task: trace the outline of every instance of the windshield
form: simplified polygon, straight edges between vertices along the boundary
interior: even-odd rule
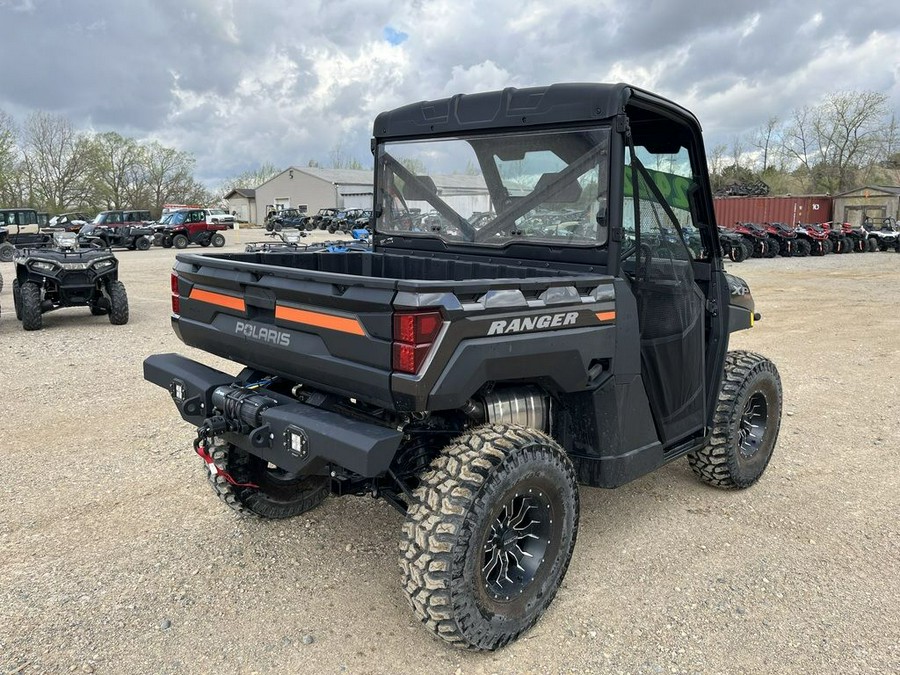
[[[167,225],[178,225],[183,224],[186,220],[188,212],[184,211],[180,211],[172,213],[168,217]]]
[[[379,145],[379,205],[377,229],[380,233],[414,234],[436,237],[449,242],[503,245],[512,242],[564,243],[593,246],[606,243],[609,128],[417,140]]]

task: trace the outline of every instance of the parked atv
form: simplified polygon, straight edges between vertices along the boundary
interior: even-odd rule
[[[207,214],[203,208],[181,209],[168,214],[164,222],[156,226],[152,243],[167,248],[185,249],[189,244],[197,244],[203,247],[213,246],[218,248],[225,245],[225,238],[221,231],[227,229],[227,225],[220,223],[212,223],[207,220]]]
[[[834,252],[840,254],[850,253],[854,251],[852,239],[843,231],[841,226],[835,227],[834,222],[824,222],[817,225],[827,234],[832,246]]]
[[[777,256],[779,251],[779,247],[776,241],[767,233],[765,228],[760,225],[753,223],[742,223],[738,222],[735,226],[734,231],[743,237],[750,245],[752,249],[751,257],[760,258],[771,258]]]
[[[798,222],[794,229],[798,237],[798,241],[805,241],[809,246],[809,254],[813,256],[822,256],[832,252],[833,246],[828,235],[824,230],[813,224],[802,224]]]
[[[785,223],[779,222],[773,222],[766,225],[766,230],[770,236],[774,238],[779,246],[779,255],[786,257],[796,256],[799,257],[804,257],[809,255],[811,247],[808,241],[799,237],[796,231]]]
[[[100,245],[82,246],[74,232],[58,232],[41,244],[18,250],[14,261],[16,276],[13,282],[13,296],[16,315],[26,331],[42,329],[42,314],[62,307],[87,306],[93,315],[108,315],[111,324],[120,325],[127,323],[129,316],[128,301],[124,285],[118,279],[118,261],[110,250]]]

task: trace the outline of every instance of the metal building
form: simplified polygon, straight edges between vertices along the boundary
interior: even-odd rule
[[[241,189],[232,189],[224,198],[228,205],[227,210],[235,216],[239,222],[256,223],[257,219],[255,195],[255,189]]]
[[[373,183],[373,174],[372,170],[328,169],[309,167],[290,167],[257,187],[255,191],[256,213],[255,224],[262,224],[268,211],[296,208],[309,213],[316,213],[319,209],[327,207],[360,208],[371,208],[374,200]]]
[[[896,219],[900,216],[900,187],[892,186],[866,186],[839,194],[834,197],[834,215],[836,219],[857,226],[861,224],[864,218],[881,219],[888,217]]]

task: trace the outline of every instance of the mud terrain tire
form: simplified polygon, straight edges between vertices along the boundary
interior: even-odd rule
[[[782,388],[779,374],[774,364],[763,356],[748,351],[732,351],[727,354],[722,384],[715,411],[713,433],[704,447],[687,455],[690,467],[701,481],[722,489],[742,489],[751,486],[761,477],[769,462],[777,440],[780,426],[782,403]]]
[[[404,524],[400,547],[400,565],[405,593],[417,617],[443,640],[473,649],[494,650],[508,644],[536,623],[554,597],[568,568],[578,531],[579,498],[575,474],[568,456],[554,440],[539,431],[511,425],[486,425],[467,432],[443,449],[423,474]]]
[[[233,485],[223,476],[208,471],[208,479],[217,496],[232,509],[241,515],[275,519],[282,519],[297,516],[319,506],[330,493],[329,478],[321,476],[296,476],[275,468],[269,467],[267,462],[223,441],[218,441],[208,449],[216,466],[225,471],[238,483],[252,483],[258,487],[241,487]]]

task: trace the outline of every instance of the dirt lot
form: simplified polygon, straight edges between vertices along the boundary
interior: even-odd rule
[[[721,492],[697,483],[683,460],[616,491],[583,488],[580,538],[565,584],[544,619],[517,643],[495,654],[467,653],[445,647],[414,621],[399,588],[396,547],[402,517],[384,503],[362,498],[330,499],[319,509],[291,522],[240,520],[215,498],[204,477],[204,467],[189,447],[193,435],[163,391],[142,381],[141,361],[152,352],[179,351],[235,373],[239,368],[182,346],[169,328],[169,269],[175,251],[158,249],[119,255],[131,306],[131,322],[120,328],[79,309],[45,315],[45,330],[25,334],[13,316],[10,264],[0,265],[5,281],[0,322],[0,468],[6,484],[0,497],[0,672],[233,673],[313,672],[900,673],[900,254],[886,253],[793,260],[753,260],[731,268],[749,281],[763,318],[756,328],[736,335],[731,345],[763,352],[777,363],[784,383],[785,415],[776,454],[762,482],[746,492]]]

